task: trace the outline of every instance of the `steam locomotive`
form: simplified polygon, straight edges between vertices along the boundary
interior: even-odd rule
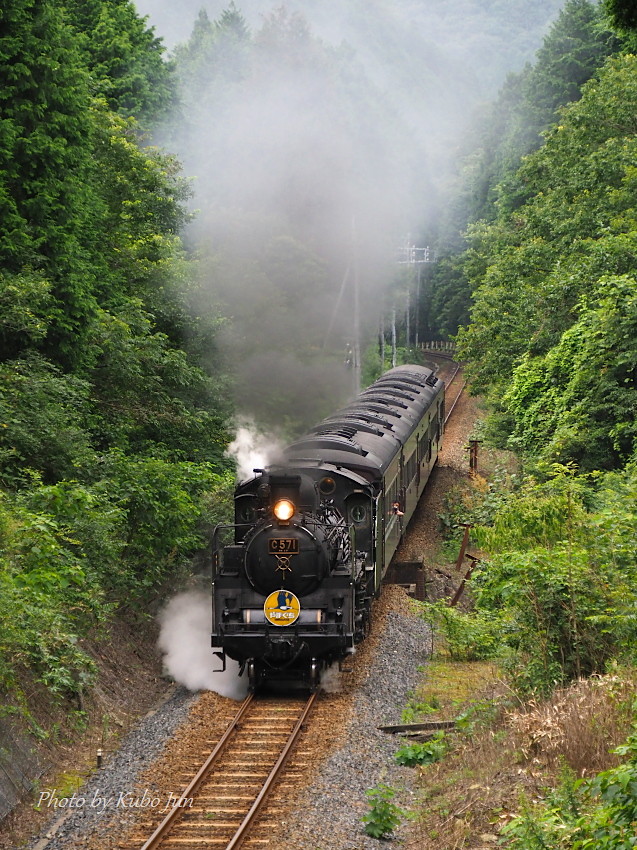
[[[438,457],[444,425],[444,383],[429,369],[411,364],[392,368],[347,405],[311,429],[309,433],[286,448],[280,461],[239,484],[234,495],[235,521],[231,526],[217,526],[213,538],[213,613],[212,644],[225,669],[227,657],[237,660],[253,691],[264,681],[281,680],[318,687],[322,669],[347,658],[369,630],[372,599],[379,594],[381,581]]]

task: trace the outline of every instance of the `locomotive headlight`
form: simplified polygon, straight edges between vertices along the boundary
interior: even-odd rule
[[[284,522],[289,521],[295,512],[295,507],[293,503],[287,499],[281,499],[275,503],[273,510],[275,517],[279,520]]]

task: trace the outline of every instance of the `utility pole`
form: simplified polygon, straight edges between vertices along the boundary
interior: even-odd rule
[[[385,368],[385,322],[384,315],[381,311],[380,322],[380,352],[381,372],[384,372]]]
[[[420,299],[421,279],[421,267],[420,264],[417,268],[417,283],[416,292],[415,315],[415,340],[414,344],[416,348],[418,348],[419,340]]]
[[[414,340],[416,347],[419,342],[420,301],[421,281],[421,270],[424,265],[435,262],[435,256],[433,250],[428,246],[420,248],[411,242],[411,236],[409,233],[405,242],[399,250],[398,265],[407,265],[416,269],[416,294]],[[406,316],[406,347],[410,348],[411,336],[410,326],[411,322],[411,280],[409,280],[407,291]]]
[[[408,287],[406,295],[406,339],[405,343],[406,345],[406,349],[409,350],[410,346],[410,290]]]
[[[396,308],[394,303],[392,307],[392,325],[391,329],[392,333],[392,367],[395,367],[397,365],[396,330]]]
[[[354,392],[357,396],[361,390],[361,358],[360,335],[360,276],[359,271],[356,220],[354,216],[352,221],[353,279],[353,298],[354,302],[353,309],[354,331],[353,364]]]
[[[425,265],[434,263],[436,259],[433,251],[429,246],[423,247],[417,247],[412,243],[410,233],[403,244],[398,250],[398,265],[407,265],[416,270],[416,282],[415,303],[412,310],[412,282],[413,272],[410,273],[406,295],[406,348],[411,347],[412,337],[415,347],[419,345],[420,299],[422,284],[422,270]],[[392,367],[396,366],[397,357],[396,301],[394,297],[391,310],[391,335]],[[379,324],[380,328],[380,353],[382,369],[384,367],[385,349],[386,339],[385,314],[381,313]],[[412,336],[412,312],[414,328]]]

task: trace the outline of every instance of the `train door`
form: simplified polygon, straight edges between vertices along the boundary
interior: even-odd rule
[[[402,506],[404,502],[404,493],[401,483],[401,468],[396,461],[386,475],[384,512],[385,516],[384,539],[384,570],[388,566],[402,536],[402,525],[403,517]]]
[[[416,489],[419,498],[420,492],[421,471],[422,453],[422,442],[421,440],[422,434],[418,434],[416,444]]]

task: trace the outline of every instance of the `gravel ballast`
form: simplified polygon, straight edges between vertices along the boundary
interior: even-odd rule
[[[29,850],[62,850],[83,847],[89,835],[94,838],[97,833],[106,835],[113,829],[117,829],[126,811],[122,803],[127,803],[127,796],[136,790],[138,775],[147,768],[159,754],[174,731],[184,722],[198,696],[179,686],[154,710],[148,713],[125,737],[119,750],[75,794],[64,792],[67,796],[57,793],[57,799],[69,801],[56,808],[52,803],[47,807],[48,800],[43,800],[42,809],[50,808],[53,817],[46,831],[29,845]],[[73,802],[76,807],[70,809]]]
[[[295,850],[373,850],[387,846],[387,842],[374,839],[364,834],[361,817],[370,809],[364,792],[380,783],[386,784],[398,790],[395,802],[409,808],[413,770],[396,765],[393,756],[402,741],[396,736],[379,731],[378,726],[400,722],[401,712],[422,674],[417,668],[426,661],[431,640],[428,624],[412,615],[389,611],[365,680],[356,690],[343,744],[320,766],[314,783],[303,794],[299,804],[286,825],[286,834],[294,837]],[[400,827],[398,838],[392,846],[400,846]]]

